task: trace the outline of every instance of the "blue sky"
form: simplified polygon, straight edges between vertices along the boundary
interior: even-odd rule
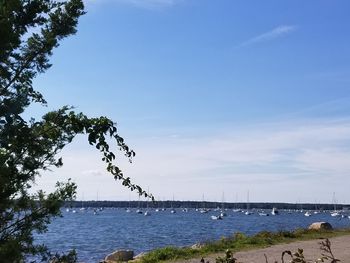
[[[339,202],[350,202],[350,196],[345,185],[349,184],[350,160],[350,19],[348,12],[350,5],[348,1],[313,1],[151,0],[86,0],[87,14],[81,18],[77,35],[63,41],[52,57],[53,67],[46,73],[38,77],[35,83],[49,101],[49,110],[68,104],[92,116],[106,115],[118,122],[120,133],[137,154],[133,164],[128,164],[121,154],[118,160],[125,174],[152,192],[158,199],[183,199],[201,200],[204,193],[206,200],[219,201],[224,191],[227,201],[245,201],[249,189],[251,201],[315,202],[331,202],[334,191]],[[72,178],[79,184],[78,198],[95,199],[98,193],[100,199],[124,200],[137,199],[137,195],[124,189],[106,173],[97,153],[86,142],[85,138],[78,139],[61,153],[65,162],[64,167],[44,175],[37,183],[49,191],[57,179]],[[35,108],[32,115],[42,112]]]

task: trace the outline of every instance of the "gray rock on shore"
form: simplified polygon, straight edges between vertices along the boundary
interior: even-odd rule
[[[112,262],[110,263],[115,262],[126,261],[133,260],[134,255],[134,251],[130,250],[118,250],[110,254],[105,257],[104,262],[108,262],[106,263]]]
[[[327,222],[315,222],[311,224],[308,228],[308,229],[313,230],[332,230],[333,228],[331,224]]]
[[[203,245],[205,244],[198,243],[194,244],[189,248],[196,250],[196,249],[200,249],[205,246]]]

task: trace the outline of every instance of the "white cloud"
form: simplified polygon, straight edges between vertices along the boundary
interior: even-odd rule
[[[198,136],[172,136],[166,135],[159,137],[133,139],[137,155],[132,165],[121,155],[118,162],[124,173],[145,188],[149,186],[151,191],[159,198],[171,199],[173,192],[178,199],[195,199],[200,200],[204,192],[207,200],[219,200],[224,190],[228,200],[233,200],[237,192],[241,198],[245,198],[247,189],[251,189],[252,201],[280,201],[293,202],[297,200],[313,202],[317,200],[325,202],[331,202],[331,195],[334,190],[341,201],[348,197],[344,185],[349,183],[350,163],[350,120],[344,119],[337,121],[333,120],[281,122],[268,123],[247,127],[219,128],[214,135],[203,135],[198,130]],[[101,199],[130,199],[130,194],[106,172],[99,155],[92,147],[69,149],[63,156],[65,165],[57,171],[61,176],[72,177],[79,186],[79,197],[84,191],[86,199],[95,198],[95,193],[99,189]],[[132,194],[131,199],[137,198],[136,194]]]
[[[298,28],[294,25],[281,25],[267,32],[261,34],[239,44],[238,47],[242,47],[252,45],[257,43],[269,41],[283,36],[288,34],[296,30]]]
[[[85,170],[81,172],[82,175],[86,175],[88,176],[92,175],[95,176],[99,176],[104,174],[105,173],[100,170],[95,169],[93,170]]]

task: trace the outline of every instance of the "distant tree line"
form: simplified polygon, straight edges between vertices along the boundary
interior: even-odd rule
[[[148,202],[148,207],[155,208],[190,208],[194,209],[199,208],[215,208],[240,209],[247,209],[247,203],[243,202],[226,203],[216,202],[188,201],[172,201],[168,200],[166,201],[162,201]],[[257,203],[249,203],[250,209],[271,209],[274,207],[278,209],[305,210],[334,210],[334,204],[325,204],[303,203],[268,203],[261,202]],[[147,208],[147,201],[72,201],[65,203],[65,207],[105,207],[128,208]],[[350,209],[350,204],[340,204],[335,208],[340,209]]]

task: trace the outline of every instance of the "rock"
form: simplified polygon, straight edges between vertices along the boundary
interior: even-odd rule
[[[204,245],[200,243],[197,243],[193,245],[192,244],[191,249],[202,249],[200,248],[204,247]]]
[[[118,250],[106,256],[105,259],[106,262],[112,262],[127,261],[132,260],[134,255],[134,251],[130,250]]]
[[[308,229],[313,230],[331,230],[333,229],[330,223],[326,222],[315,222],[311,224]]]

